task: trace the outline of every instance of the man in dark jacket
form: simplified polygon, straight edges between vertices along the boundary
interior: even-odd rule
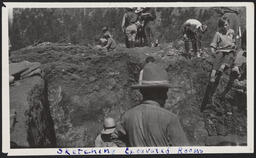
[[[135,147],[154,146],[172,146],[189,145],[189,143],[177,116],[171,112],[163,108],[167,97],[168,88],[170,87],[168,80],[168,76],[166,71],[154,63],[150,62],[144,66],[144,68],[140,74],[139,80],[139,84],[132,86],[132,88],[139,89],[143,96],[143,100],[141,104],[125,112],[121,119],[120,123],[117,127],[115,133],[117,133],[119,139],[126,142],[127,146]]]
[[[154,21],[156,18],[156,14],[153,8],[136,8],[138,9],[134,12],[138,12],[136,13],[139,14],[139,20],[142,21],[142,31],[141,36],[144,36],[141,38],[144,38],[144,43],[145,45],[150,47],[155,42],[154,32],[152,32],[153,28],[155,24],[154,25]]]

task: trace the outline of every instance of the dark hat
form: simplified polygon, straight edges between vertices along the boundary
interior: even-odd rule
[[[139,78],[139,84],[137,84],[130,87],[137,89],[151,87],[156,87],[169,88],[170,86],[170,84],[168,80],[168,75],[166,71],[162,68],[156,64],[154,63],[147,63],[144,68],[141,70]]]

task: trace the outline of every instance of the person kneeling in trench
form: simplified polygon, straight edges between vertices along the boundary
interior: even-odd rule
[[[109,117],[104,119],[104,123],[103,125],[104,129],[101,132],[96,138],[95,143],[95,147],[117,147],[117,146],[113,141],[113,133],[115,129],[116,125],[115,120],[112,118]]]
[[[139,84],[131,86],[135,89],[139,89],[143,96],[143,100],[141,104],[125,112],[121,118],[120,122],[117,126],[115,132],[119,139],[126,143],[127,146],[135,147],[154,146],[172,146],[189,145],[186,135],[176,115],[169,111],[163,108],[167,97],[167,93],[170,86],[168,79],[168,75],[166,71],[156,64],[152,62],[145,65],[143,70],[141,71],[139,79]]]

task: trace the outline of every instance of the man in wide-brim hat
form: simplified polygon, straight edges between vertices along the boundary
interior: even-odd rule
[[[143,100],[141,104],[125,112],[120,122],[116,128],[115,132],[122,141],[126,142],[128,146],[136,147],[151,146],[172,146],[189,145],[189,143],[181,125],[176,115],[167,110],[163,108],[167,97],[168,88],[171,86],[168,80],[168,76],[167,72],[155,63],[149,62],[140,73],[139,83],[131,87],[135,89],[139,89],[143,96]]]

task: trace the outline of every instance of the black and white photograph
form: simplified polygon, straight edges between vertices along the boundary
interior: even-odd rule
[[[179,148],[173,152],[188,153],[235,153],[253,152],[254,83],[254,32],[254,7],[253,3],[193,3],[121,3],[100,3],[62,4],[24,3],[20,5],[13,3],[6,3],[5,15],[2,19],[3,27],[3,32],[2,73],[3,88],[2,135],[6,151],[12,155],[18,154],[27,155],[19,149],[38,149],[44,149],[45,154],[64,155],[109,154],[110,149],[123,149],[123,154],[168,154],[165,149]],[[219,150],[213,151],[214,147]]]

